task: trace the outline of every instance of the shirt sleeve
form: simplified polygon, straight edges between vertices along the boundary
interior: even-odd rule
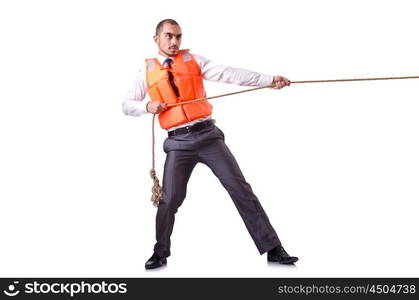
[[[146,107],[148,101],[144,101],[145,97],[146,97],[147,91],[145,76],[145,71],[140,70],[137,74],[133,83],[130,89],[124,98],[122,104],[122,109],[124,114],[132,116],[140,116],[148,113]]]
[[[210,81],[214,81],[243,86],[263,86],[272,84],[273,80],[273,76],[252,71],[246,69],[233,67],[229,66],[220,65],[215,63],[211,60],[199,55],[193,54],[198,64],[200,65],[202,74],[204,79]]]

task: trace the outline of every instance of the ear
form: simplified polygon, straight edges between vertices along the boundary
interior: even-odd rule
[[[154,36],[153,37],[154,41],[157,45],[158,43],[159,37],[160,36],[156,35]]]

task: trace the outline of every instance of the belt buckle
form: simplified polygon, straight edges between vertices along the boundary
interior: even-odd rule
[[[191,130],[191,126],[185,126],[187,127],[183,127],[185,128],[187,133],[189,133],[193,130]]]

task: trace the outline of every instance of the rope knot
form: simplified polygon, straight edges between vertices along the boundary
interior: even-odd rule
[[[150,175],[153,181],[152,193],[151,200],[154,206],[157,207],[158,207],[159,203],[162,198],[162,189],[160,185],[159,180],[156,175],[156,172],[154,168],[153,167],[150,171]]]

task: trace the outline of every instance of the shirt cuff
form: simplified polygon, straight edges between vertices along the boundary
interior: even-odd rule
[[[273,81],[274,76],[265,74],[261,74],[259,81],[259,85],[261,86],[265,86],[270,85],[274,82]]]
[[[147,109],[147,105],[149,101],[145,99],[145,100],[139,102],[141,103],[139,107],[140,111],[141,109],[142,114],[146,114],[148,113]]]

